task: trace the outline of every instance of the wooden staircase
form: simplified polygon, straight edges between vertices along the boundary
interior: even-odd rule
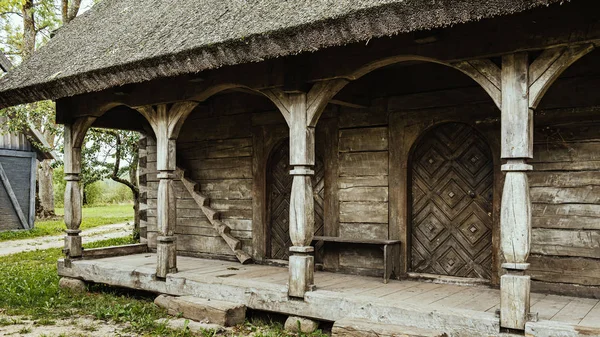
[[[252,257],[241,249],[241,241],[231,235],[231,228],[220,220],[221,212],[210,207],[210,198],[209,198],[201,193],[199,184],[185,176],[185,170],[178,167],[176,173],[187,190],[200,208],[213,226],[214,228],[225,241],[234,253],[239,261],[243,264],[252,263]]]

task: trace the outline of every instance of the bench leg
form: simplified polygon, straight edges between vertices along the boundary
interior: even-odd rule
[[[400,271],[399,264],[400,252],[398,244],[393,244],[389,245],[384,245],[384,282],[386,285],[393,274],[397,278]]]
[[[384,284],[387,284],[390,278],[394,268],[393,267],[393,262],[394,258],[392,254],[393,254],[393,249],[391,245],[384,245],[384,281],[383,279]]]

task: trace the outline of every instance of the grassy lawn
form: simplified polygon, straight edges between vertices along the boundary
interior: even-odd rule
[[[57,320],[70,319],[74,317],[88,317],[114,324],[126,324],[128,333],[144,336],[168,336],[177,337],[195,336],[204,337],[227,336],[282,337],[294,336],[311,337],[326,337],[320,332],[308,335],[302,334],[291,334],[284,331],[280,323],[267,323],[267,320],[253,320],[222,334],[218,334],[213,331],[205,331],[194,335],[188,330],[172,330],[155,320],[167,317],[166,312],[153,304],[154,295],[135,293],[102,285],[90,285],[87,293],[75,293],[59,288],[56,262],[62,255],[60,249],[48,249],[5,256],[0,259],[0,314],[34,320],[37,326],[55,325]],[[134,243],[132,238],[118,238],[83,245],[88,248]],[[9,319],[0,319],[0,325],[18,324]]]
[[[129,204],[123,205],[112,205],[92,207],[87,207],[83,208],[83,219],[80,229],[86,229],[109,224],[128,222],[133,221],[133,206]],[[0,233],[0,242],[10,240],[25,239],[43,236],[54,235],[61,235],[66,228],[62,219],[64,212],[64,208],[56,208],[57,215],[61,217],[57,219],[44,221],[36,221],[34,229],[29,230],[9,231]]]

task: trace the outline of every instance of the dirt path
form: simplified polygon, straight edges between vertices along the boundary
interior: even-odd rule
[[[47,236],[29,239],[5,241],[0,244],[0,256],[8,255],[26,251],[41,250],[52,248],[58,248],[63,247],[64,235],[59,235],[57,236]],[[81,234],[84,242],[91,242],[114,238],[125,237],[131,234],[133,229],[133,224],[121,223],[123,224],[114,224],[96,227],[88,230],[83,230]]]
[[[85,317],[76,317],[72,319],[64,320],[60,319],[43,321],[32,321],[19,317],[4,316],[0,314],[0,336],[6,336],[49,337],[100,337],[117,336],[121,337],[130,336],[132,337],[140,335],[133,333],[127,332],[128,324],[116,324]]]

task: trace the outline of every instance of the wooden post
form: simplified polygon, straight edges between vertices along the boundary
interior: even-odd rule
[[[67,227],[65,239],[65,246],[64,251],[67,261],[74,259],[81,258],[83,254],[82,244],[82,240],[78,233],[82,232],[79,228],[82,220],[82,198],[79,184],[81,169],[81,147],[87,130],[95,120],[95,117],[82,117],[77,119],[74,123],[65,125],[64,136],[64,173],[66,182],[66,186],[64,200],[64,221]]]
[[[277,89],[268,89],[262,92],[279,108],[289,126],[290,142],[290,165],[294,168],[289,172],[293,176],[290,206],[290,215],[289,230],[292,243],[290,250],[292,254],[289,259],[289,284],[288,293],[290,297],[303,298],[306,292],[314,289],[314,248],[311,244],[314,236],[314,201],[312,179],[315,162],[315,128],[319,118],[328,103],[348,82],[347,80],[338,79],[315,83],[308,93],[297,91],[287,93]]]
[[[176,249],[176,238],[174,234],[177,218],[176,196],[173,185],[176,167],[176,140],[182,125],[186,118],[196,106],[197,102],[182,102],[174,104],[169,111],[164,103],[155,107],[145,106],[136,108],[149,122],[153,129],[157,142],[157,177],[159,181],[157,197],[157,225],[159,233],[157,237],[157,261],[156,278],[165,279],[167,274],[177,272]]]
[[[524,331],[530,308],[530,276],[524,275],[530,264],[526,262],[530,252],[531,224],[531,204],[527,173],[532,167],[526,161],[533,157],[533,112],[529,107],[528,70],[529,66],[527,53],[517,53],[504,56],[502,60],[502,110],[501,115],[502,151],[502,158],[507,160],[506,164],[502,165],[502,169],[506,174],[501,206],[501,245],[505,261],[502,266],[506,273],[502,275],[500,284],[501,294],[500,325],[504,328]]]
[[[290,276],[289,281],[289,295],[293,297],[304,297],[305,292],[313,289],[314,285],[314,249],[311,245],[314,234],[314,201],[312,181],[313,169],[315,161],[314,127],[308,126],[307,102],[305,93],[295,93],[289,95],[290,111],[290,164],[293,168],[290,173],[293,177],[290,205],[290,235],[293,246],[289,248],[292,254],[289,259]]]

